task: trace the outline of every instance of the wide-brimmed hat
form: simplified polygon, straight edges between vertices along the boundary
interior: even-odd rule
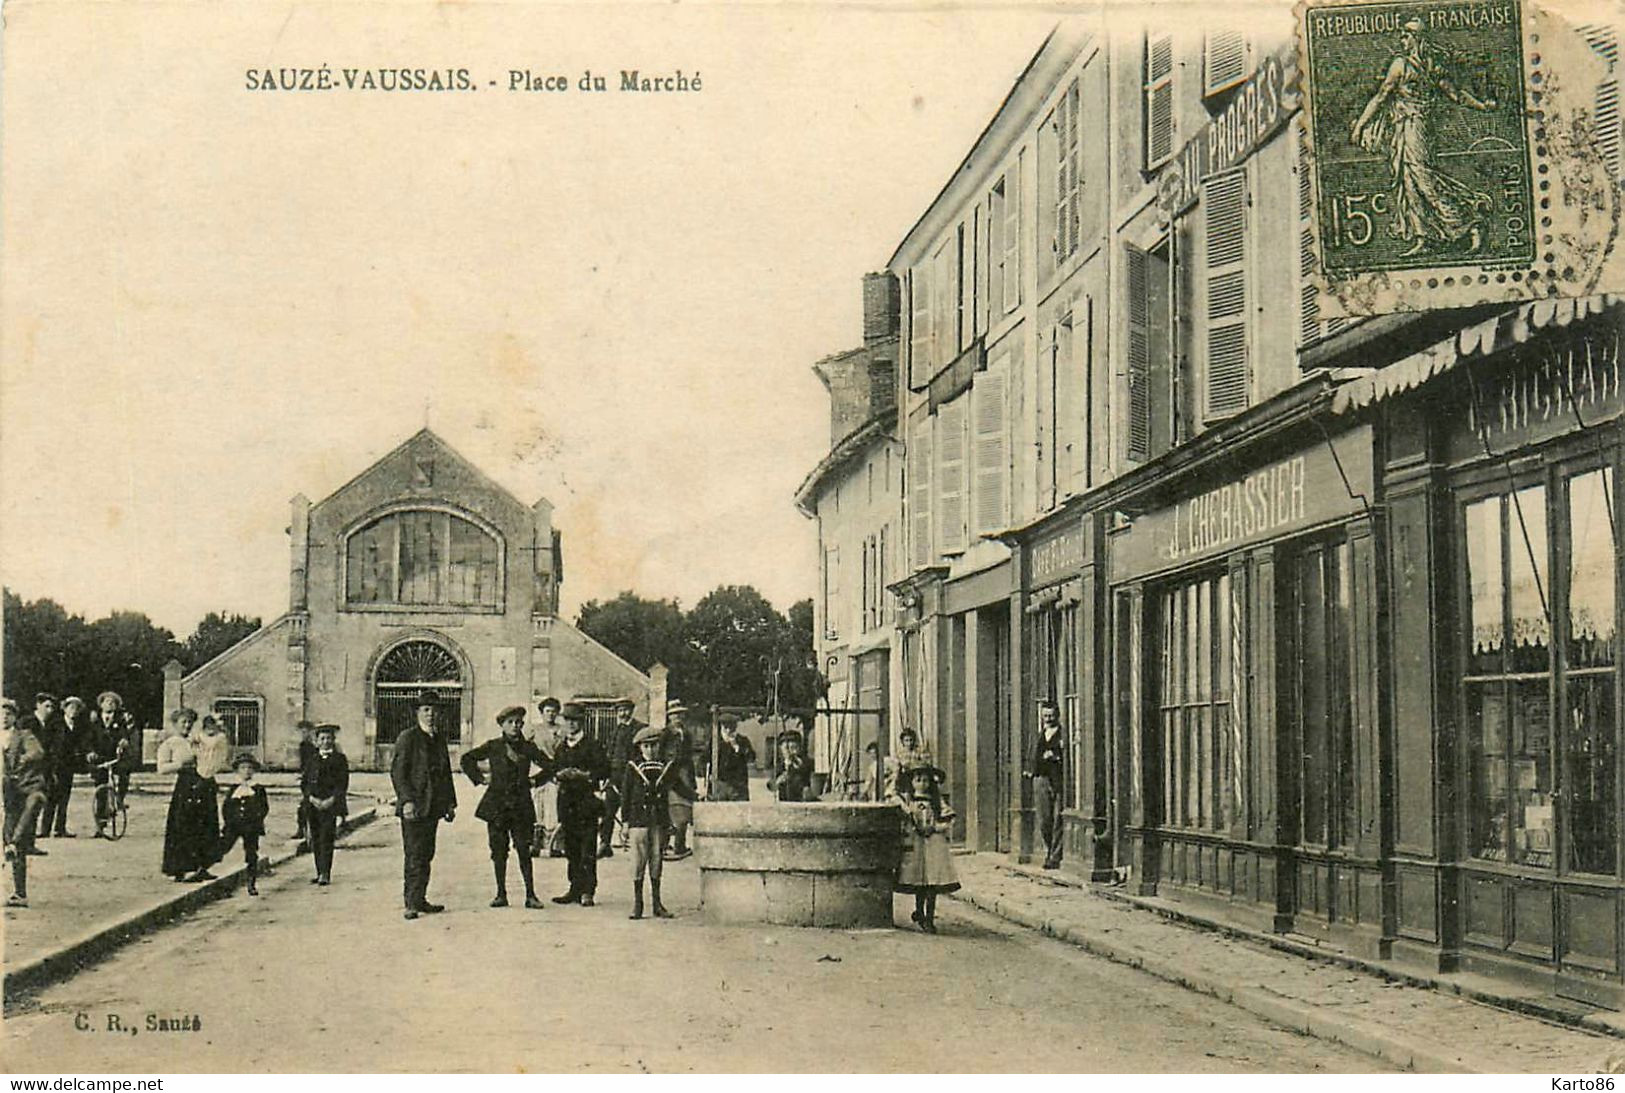
[[[253,754],[249,752],[241,752],[232,760],[232,770],[247,764],[255,771],[261,770],[262,766],[258,758]]]
[[[581,704],[574,702],[568,702],[563,704],[560,710],[560,715],[564,720],[573,721],[585,721],[585,709]]]
[[[439,706],[440,698],[437,692],[431,689],[426,689],[419,692],[413,700],[413,708],[417,709],[426,706]]]
[[[515,718],[523,719],[527,712],[524,707],[517,705],[512,705],[503,709],[497,714],[496,719],[497,723],[500,724],[510,719]]]
[[[654,726],[646,726],[635,734],[632,741],[635,747],[647,742],[660,742],[662,735],[662,731]]]
[[[636,702],[631,696],[622,696],[613,703],[614,709],[636,709]]]
[[[83,708],[86,704],[84,699],[76,695],[70,695],[63,700],[62,705],[64,710],[70,706],[76,706]]]
[[[341,730],[339,725],[331,723],[324,723],[313,727],[313,735],[319,735],[325,732],[330,732],[336,737],[340,734]]]
[[[908,764],[904,769],[905,773],[912,777],[917,775],[928,774],[938,781],[946,780],[946,772],[928,760],[922,759],[916,759]]]
[[[677,714],[679,715],[688,712],[688,707],[680,700],[676,699],[672,699],[667,701],[666,712],[668,717]]]

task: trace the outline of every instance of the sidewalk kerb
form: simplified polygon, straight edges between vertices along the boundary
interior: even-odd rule
[[[2,996],[7,1005],[41,987],[73,975],[92,962],[183,915],[231,894],[246,881],[246,865],[239,865],[215,879],[198,884],[94,928],[50,952],[5,970]],[[375,820],[381,806],[372,806],[347,816],[339,826],[338,835],[345,835]],[[309,852],[308,841],[301,839],[290,849],[263,859],[273,869]]]

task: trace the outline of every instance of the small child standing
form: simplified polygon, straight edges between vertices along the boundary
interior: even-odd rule
[[[633,740],[638,756],[628,762],[620,780],[620,817],[627,828],[633,856],[634,902],[630,919],[642,919],[644,912],[644,877],[647,872],[651,890],[653,916],[659,918],[672,917],[661,901],[662,847],[670,826],[668,792],[677,777],[675,763],[660,761],[661,730],[650,725],[638,731]]]
[[[960,886],[951,859],[947,836],[954,813],[942,804],[940,786],[945,773],[928,762],[917,762],[899,775],[898,792],[904,811],[904,848],[895,890],[915,895],[915,908],[910,918],[926,932],[936,934],[935,907],[938,894],[957,890]]]
[[[226,798],[223,807],[222,839],[217,860],[223,859],[240,837],[242,841],[247,869],[247,893],[257,896],[258,853],[259,839],[265,832],[265,821],[268,814],[268,801],[265,788],[254,779],[260,765],[254,756],[244,753],[234,763],[239,782]]]

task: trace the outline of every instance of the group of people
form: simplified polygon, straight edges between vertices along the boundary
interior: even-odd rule
[[[14,699],[0,699],[5,735],[3,770],[4,798],[4,854],[10,868],[11,886],[7,906],[27,907],[27,857],[48,855],[38,839],[77,837],[68,827],[69,807],[75,775],[89,771],[96,786],[115,784],[117,802],[127,793],[130,774],[140,763],[141,735],[117,691],[105,691],[97,697],[95,710],[87,712],[87,703],[79,696],[69,696],[59,704],[56,695],[44,691],[35,695],[33,713],[22,717]],[[105,794],[97,794],[92,811],[96,837],[105,837],[114,806]]]
[[[243,848],[249,895],[256,895],[260,872],[259,841],[265,834],[270,802],[264,786],[257,781],[261,766],[256,756],[246,751],[230,758],[230,743],[220,719],[212,714],[200,718],[195,710],[183,706],[171,713],[172,734],[160,743],[157,756],[157,773],[175,775],[165,825],[162,872],[178,882],[197,882],[215,879],[210,871],[239,841]],[[299,835],[308,839],[315,866],[314,884],[329,885],[337,824],[347,812],[349,773],[347,757],[337,747],[338,725],[300,723],[300,799],[297,808]],[[220,777],[229,769],[236,778],[221,799]]]
[[[542,729],[533,738],[525,733],[526,708],[513,705],[497,713],[499,735],[463,753],[458,766],[471,782],[485,788],[474,814],[486,824],[495,886],[491,907],[508,907],[508,859],[516,856],[525,890],[523,906],[534,910],[544,906],[536,891],[533,861],[544,843],[556,844],[567,861],[568,889],[551,902],[591,907],[597,898],[597,860],[613,855],[616,841],[632,852],[634,881],[633,919],[645,916],[644,887],[647,880],[653,916],[669,917],[661,898],[662,862],[689,857],[688,832],[697,791],[692,752],[681,721],[686,708],[676,701],[667,704],[665,729],[654,728],[636,721],[631,699],[620,700],[607,747],[587,733],[585,708],[546,697],[538,706]],[[426,690],[414,702],[415,725],[396,740],[391,771],[403,843],[403,914],[407,921],[445,909],[427,896],[439,822],[455,820],[457,800],[447,739],[434,726],[438,695]]]

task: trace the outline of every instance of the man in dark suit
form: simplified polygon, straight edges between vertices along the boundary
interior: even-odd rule
[[[347,815],[347,797],[349,774],[347,758],[337,747],[338,725],[325,724],[315,728],[315,739],[309,757],[302,759],[301,778],[301,808],[316,870],[312,883],[324,886],[329,885],[336,832],[340,818]]]
[[[621,777],[630,762],[637,758],[633,742],[637,733],[645,726],[634,718],[635,704],[631,697],[622,697],[615,704],[616,722],[611,732],[608,760],[611,774],[606,793],[606,806],[599,833],[599,858],[612,856],[612,840],[624,849],[629,845],[626,824],[618,821]],[[619,827],[619,839],[614,838]]]
[[[298,747],[298,764],[302,782],[304,772],[310,768],[317,750],[317,745],[314,739],[316,726],[308,720],[300,720],[297,725],[300,736]],[[305,839],[309,835],[307,806],[303,798],[296,810],[296,838]]]
[[[499,712],[497,719],[502,734],[462,754],[460,767],[475,785],[489,784],[474,813],[487,824],[489,846],[497,890],[491,907],[507,907],[506,870],[510,844],[517,857],[526,892],[524,906],[529,910],[543,907],[535,892],[530,847],[537,818],[529,789],[551,778],[551,763],[539,748],[523,735],[525,708],[513,705]],[[489,779],[480,770],[482,761],[487,765]],[[531,775],[531,764],[538,766],[538,773]]]
[[[68,812],[75,774],[85,771],[86,755],[92,748],[85,701],[77,696],[69,696],[62,702],[62,712],[55,725],[56,738],[50,752],[52,784],[46,810],[41,819],[40,835],[45,835],[48,830],[56,838],[73,838],[77,836],[67,828]]]
[[[1068,748],[1065,728],[1061,724],[1056,703],[1047,699],[1039,703],[1040,729],[1030,748],[1023,774],[1031,780],[1034,804],[1040,835],[1046,849],[1043,869],[1058,869],[1062,860],[1064,831],[1062,818],[1065,765]]]
[[[669,700],[667,705],[666,726],[662,733],[660,757],[663,763],[670,763],[674,769],[668,790],[669,825],[662,852],[666,860],[681,860],[693,854],[687,845],[688,828],[692,820],[693,804],[697,797],[697,785],[691,741],[682,722],[688,708],[679,700]]]
[[[434,691],[423,691],[414,704],[415,726],[401,734],[395,744],[391,774],[402,831],[404,917],[411,921],[421,914],[443,912],[444,906],[427,902],[426,894],[435,850],[437,827],[440,820],[454,821],[456,801],[447,742],[433,724],[438,697]]]
[[[37,825],[36,838],[49,836],[50,804],[55,792],[55,780],[61,736],[59,723],[56,718],[57,700],[55,696],[41,691],[35,695],[34,713],[21,719],[18,728],[32,734],[44,750],[45,759],[42,766],[44,778],[44,800],[36,816],[31,817],[31,822]],[[30,838],[26,853],[44,857],[46,852],[36,847]]]
[[[586,907],[594,904],[597,880],[597,834],[604,804],[597,794],[600,785],[610,774],[607,757],[602,746],[585,733],[585,711],[578,703],[570,702],[563,705],[561,715],[566,724],[566,735],[557,747],[554,757],[555,779],[559,785],[558,806],[564,837],[570,887],[566,894],[554,898],[553,902],[561,904],[576,903]]]
[[[729,716],[722,719],[715,774],[712,786],[712,799],[719,801],[748,801],[750,768],[757,756],[748,738],[738,733],[737,721]]]

